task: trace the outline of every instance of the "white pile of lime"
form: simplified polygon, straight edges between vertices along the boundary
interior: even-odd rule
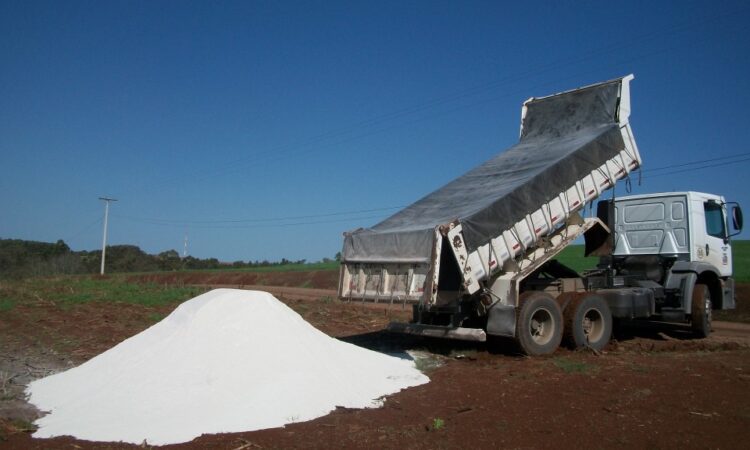
[[[187,301],[162,321],[75,368],[33,382],[28,386],[29,401],[47,414],[35,423],[39,427],[33,437],[42,438],[66,435],[93,441],[117,441],[160,445],[190,441],[201,434],[248,431],[282,426],[289,423],[310,420],[327,414],[337,407],[366,408],[382,406],[382,397],[408,387],[425,384],[430,380],[415,368],[413,361],[382,354],[334,339],[316,329],[284,304],[267,292],[225,289],[217,289]]]

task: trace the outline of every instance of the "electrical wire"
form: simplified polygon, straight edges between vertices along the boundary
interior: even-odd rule
[[[647,173],[664,170],[672,169],[677,167],[681,167],[705,163],[723,160],[726,160],[744,157],[750,155],[750,151],[741,153],[702,160],[689,162],[680,164],[676,164],[665,166],[660,167],[643,169],[643,173]],[[727,161],[726,163],[739,162],[737,161]]]
[[[750,157],[742,159],[733,161],[723,162],[701,166],[700,167],[686,168],[661,173],[657,174],[648,175],[644,175],[642,179],[647,179],[688,172],[700,170],[717,167],[725,166],[729,164],[733,164],[750,161]],[[680,165],[675,165],[675,167],[682,166]]]
[[[203,170],[184,177],[174,178],[148,187],[149,191],[166,187],[189,179],[194,182],[245,168],[250,164],[277,160],[300,154],[300,149],[322,142],[344,137],[359,129],[369,128],[440,106],[478,95],[518,81],[526,81],[531,77],[571,65],[576,65],[604,54],[616,51],[623,48],[632,48],[636,42],[649,42],[665,36],[672,36],[722,19],[729,16],[733,16],[748,8],[744,7],[734,11],[729,11],[698,21],[687,22],[670,28],[648,33],[594,49],[576,58],[563,58],[553,62],[530,68],[525,71],[454,92],[450,94],[383,114],[307,138],[299,142],[277,146],[259,154],[223,162],[223,168],[207,173]],[[360,139],[392,129],[394,125],[350,137],[336,144]],[[629,59],[639,59],[668,51],[669,48],[648,53],[644,56]],[[468,106],[489,102],[486,99]],[[681,41],[680,46],[684,46],[687,42]],[[506,97],[511,94],[506,92],[502,97]],[[497,97],[489,101],[498,101]],[[450,110],[462,109],[467,106]],[[423,118],[417,121],[427,120]]]
[[[217,224],[240,223],[246,223],[269,222],[306,219],[328,217],[357,214],[386,211],[403,208],[405,206],[394,206],[390,207],[338,212],[319,214],[281,217],[267,218],[236,219],[214,220],[189,220],[171,219],[149,218],[118,215],[114,216],[134,220],[139,220],[169,224],[179,224],[183,225],[196,224]]]
[[[94,221],[88,224],[77,232],[64,239],[64,241],[68,242],[76,238],[86,232],[90,230],[93,226],[97,224],[101,224],[103,220],[103,218],[99,217]]]
[[[313,221],[309,221],[285,223],[248,224],[244,225],[237,224],[233,225],[191,225],[190,229],[242,229],[265,228],[271,227],[275,228],[282,227],[299,226],[321,224],[337,223],[374,219],[384,218],[382,214],[380,215],[375,215],[359,217],[355,217],[340,219]],[[134,222],[160,226],[182,228],[186,225],[178,223],[152,222],[153,221],[135,219],[127,216],[116,216],[119,218]]]
[[[319,214],[278,217],[263,217],[236,219],[204,220],[193,220],[154,218],[124,215],[120,214],[111,214],[112,216],[134,222],[163,226],[199,228],[250,228],[295,226],[330,223],[347,222],[358,220],[365,220],[383,217],[383,214],[362,216],[359,215],[375,212],[384,212],[404,208],[404,206],[392,206],[388,207],[359,210],[342,211]],[[643,179],[652,178],[691,171],[699,170],[750,161],[750,151],[738,154],[721,156],[714,158],[664,166],[642,171],[659,171],[678,168],[678,169],[652,175],[644,175]],[[352,216],[339,219],[307,221],[302,219],[316,219],[337,217],[342,216]],[[697,164],[704,164],[699,167],[686,167]],[[96,221],[101,223],[101,218]],[[705,164],[715,162],[714,164]]]

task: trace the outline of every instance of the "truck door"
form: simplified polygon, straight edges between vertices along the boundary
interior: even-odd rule
[[[699,258],[715,267],[722,276],[731,276],[732,272],[732,256],[731,249],[728,238],[725,209],[723,203],[712,199],[703,199],[703,210],[705,229],[703,236],[696,236],[696,244],[699,246],[697,250]]]

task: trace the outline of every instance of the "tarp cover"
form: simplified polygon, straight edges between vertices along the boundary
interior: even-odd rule
[[[624,144],[616,116],[621,79],[528,102],[519,143],[374,226],[345,233],[342,260],[351,262],[428,262],[431,258],[436,227],[458,220],[462,224],[464,238],[469,251],[473,251],[549,201],[623,150]]]

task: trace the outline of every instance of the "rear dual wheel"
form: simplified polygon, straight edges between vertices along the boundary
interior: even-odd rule
[[[543,292],[535,291],[529,291],[521,295],[519,299],[519,310],[516,320],[516,331],[517,341],[522,352],[531,356],[543,355],[553,353],[559,346],[562,338],[563,326],[562,313],[558,304],[551,296]]]
[[[578,294],[570,295],[571,299],[567,303],[564,316],[557,301],[545,292],[530,291],[521,295],[519,302],[519,311],[517,316],[516,329],[517,341],[523,353],[532,356],[543,355],[553,353],[560,344],[564,335],[568,343],[575,348],[587,347],[598,351],[603,349],[610,340],[613,328],[613,321],[610,309],[604,298],[594,294],[579,296]]]
[[[565,309],[565,339],[572,348],[580,348],[584,347],[593,349],[597,351],[602,350],[610,340],[613,327],[613,322],[611,312],[604,298],[594,294],[590,294],[585,296],[574,298]]]

